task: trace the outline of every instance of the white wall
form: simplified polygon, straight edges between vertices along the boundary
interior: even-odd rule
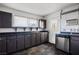
[[[47,20],[47,28],[49,32],[49,41],[50,43],[54,43],[55,45],[55,34],[60,32],[60,11],[53,13],[45,17]],[[54,32],[52,26],[52,24],[56,24],[57,27],[56,28],[57,31]]]
[[[70,28],[70,27],[66,27],[62,25],[65,23],[63,21],[66,21],[64,19],[62,19],[63,21],[61,21],[61,19],[60,19],[60,12],[61,10],[57,11],[45,17],[45,19],[47,19],[47,28],[49,32],[49,41],[50,43],[54,43],[55,44],[55,35],[56,33],[60,33],[60,32],[62,29],[61,29],[61,25],[65,28],[67,29]],[[58,28],[57,29],[59,30],[57,32],[53,32],[53,30],[52,30],[52,25],[53,23],[56,20],[58,21],[57,26]],[[72,9],[75,9],[78,8],[78,5],[74,5],[74,7],[73,6],[69,6],[63,9],[63,12],[69,11],[68,10],[72,10]],[[75,28],[76,26],[73,26],[71,27],[72,28],[72,27]],[[62,24],[60,25],[60,23]],[[70,8],[70,7],[72,7]],[[67,9],[67,8],[69,8]],[[68,17],[69,18],[69,17]],[[61,21],[61,22],[60,21]]]
[[[72,32],[77,32],[77,29],[79,29],[79,25],[69,26],[66,25],[66,20],[73,19],[79,19],[79,11],[77,11],[75,12],[63,15],[61,21],[61,29],[62,33],[63,31],[67,32],[71,32],[71,29],[74,30]],[[79,5],[76,5],[63,9],[63,12],[66,12],[71,10],[78,9],[79,7]]]
[[[25,12],[17,10],[11,8],[5,7],[7,6],[0,5],[0,11],[4,11],[9,12],[14,14],[12,15],[24,16],[25,17],[37,19],[37,20],[43,18],[40,16],[36,15]],[[15,32],[15,30],[12,28],[0,28],[0,32]],[[21,31],[19,32],[23,31],[23,29],[19,29],[17,31]]]

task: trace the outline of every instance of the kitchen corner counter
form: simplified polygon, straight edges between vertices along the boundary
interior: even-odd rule
[[[62,36],[79,36],[79,33],[60,33],[55,35],[57,35],[57,36],[61,35]]]
[[[56,48],[57,48],[63,51],[73,55],[79,55],[79,33],[58,33],[60,34],[56,34]]]

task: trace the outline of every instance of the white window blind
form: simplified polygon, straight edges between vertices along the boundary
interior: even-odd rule
[[[27,22],[27,18],[18,16],[14,16],[13,20],[12,24],[13,22],[13,27],[27,27],[28,26]]]
[[[27,18],[18,16],[14,16],[12,23],[12,26],[15,27],[38,27],[38,20],[34,19]]]
[[[28,22],[29,27],[38,27],[38,20],[33,19],[29,19]]]

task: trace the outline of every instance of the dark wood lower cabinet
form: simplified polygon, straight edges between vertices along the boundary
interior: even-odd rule
[[[18,35],[16,40],[16,44],[17,50],[21,50],[24,49],[24,35]]]
[[[1,47],[0,45],[1,51],[0,50],[1,54],[6,54],[6,37],[1,37],[0,43]]]
[[[1,53],[1,45],[2,47],[1,43],[1,39],[0,42],[0,55]]]
[[[31,45],[34,46],[36,45],[36,32],[32,32],[32,38]]]
[[[7,39],[7,53],[15,52],[16,50],[16,36],[8,36]]]
[[[40,44],[41,42],[40,34],[41,36],[40,32],[37,32],[36,35],[36,44]]]
[[[25,44],[25,46],[24,44],[25,48],[31,47],[31,44],[32,36],[28,34],[26,35],[25,36],[25,42],[24,40]]]
[[[48,42],[48,32],[44,32],[44,41],[47,42]]]
[[[73,36],[71,37],[70,46],[70,53],[74,55],[79,55],[79,37],[75,36]]]
[[[5,33],[5,35],[3,34],[4,35],[0,34],[1,35],[0,38],[0,54],[6,54],[18,51],[19,50],[20,50],[34,46],[38,45],[39,44],[43,43],[47,41],[47,36],[48,32],[29,32],[25,33],[7,33],[9,34]]]
[[[47,41],[48,40],[47,37],[47,32],[41,32],[41,43],[43,43]]]

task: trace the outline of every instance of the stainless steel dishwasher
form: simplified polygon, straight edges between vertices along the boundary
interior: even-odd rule
[[[56,48],[57,48],[68,53],[69,53],[69,38],[65,36],[56,36]]]

